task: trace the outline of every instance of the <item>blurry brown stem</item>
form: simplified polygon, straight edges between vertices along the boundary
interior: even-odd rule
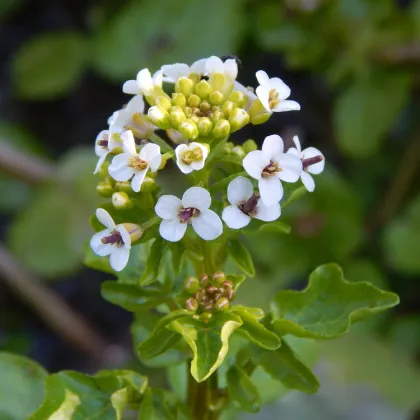
[[[94,359],[100,362],[104,362],[104,357],[109,346],[86,322],[82,317],[67,305],[68,304],[52,291],[46,287],[32,274],[25,270],[22,266],[4,246],[0,243],[0,276],[8,285],[12,289],[35,310],[42,319],[64,339],[89,355]]]
[[[420,63],[420,44],[416,42],[413,42],[402,45],[394,46],[388,46],[384,48],[378,50],[373,53],[373,58],[378,61],[382,63],[393,64],[411,64]]]
[[[0,172],[5,172],[30,184],[37,184],[54,179],[55,173],[55,167],[52,163],[16,149],[5,142],[0,140]]]

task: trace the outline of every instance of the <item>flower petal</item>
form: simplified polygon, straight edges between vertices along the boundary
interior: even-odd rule
[[[110,264],[113,269],[118,272],[123,270],[127,264],[129,258],[130,250],[124,247],[115,247],[117,248],[113,248],[113,251],[110,256]]]
[[[271,111],[278,112],[293,111],[297,111],[301,109],[300,105],[296,101],[288,100],[283,100],[285,101],[280,101],[279,104]]]
[[[245,94],[250,100],[250,102],[254,101],[257,97],[257,96],[252,90],[248,89],[243,85],[240,83],[236,81],[234,81],[234,90],[239,91]],[[248,106],[250,105],[249,103]]]
[[[106,256],[110,255],[113,249],[112,245],[102,243],[102,238],[103,238],[110,235],[111,231],[109,229],[105,229],[105,230],[98,232],[92,236],[92,237],[90,241],[90,247],[92,248],[93,252],[99,256]]]
[[[207,72],[211,75],[215,73],[219,73],[224,74],[224,66],[223,62],[219,57],[215,56],[212,56],[206,60],[206,68]]]
[[[195,208],[203,212],[210,208],[211,201],[211,197],[209,192],[205,189],[201,187],[191,187],[184,192],[182,199],[182,204],[184,208]]]
[[[302,182],[306,188],[309,192],[313,192],[315,188],[315,183],[313,178],[310,174],[305,171],[303,171],[301,175],[301,178]]]
[[[319,155],[323,157],[323,160],[319,162],[309,166],[306,170],[310,173],[314,174],[318,174],[322,172],[324,170],[325,164],[325,160],[324,156],[318,149],[311,147],[309,147],[302,152],[302,158],[305,159],[314,157]]]
[[[296,149],[299,153],[300,155],[302,148],[301,150],[301,146],[300,141],[298,136],[294,136],[293,139],[293,141],[295,145]]]
[[[296,148],[292,147],[288,149],[287,154],[290,154],[295,156],[299,158],[300,160],[300,153]]]
[[[267,86],[258,86],[256,89],[256,94],[258,98],[263,106],[268,112],[272,113],[272,111],[269,104],[269,94],[270,88]]]
[[[228,200],[231,205],[237,206],[239,202],[247,200],[251,197],[254,191],[252,183],[249,179],[242,176],[238,176],[238,177],[231,181],[228,186],[227,193]]]
[[[291,91],[289,87],[279,78],[275,77],[276,78],[271,78],[269,82],[270,88],[270,90],[273,89],[278,93],[278,97],[280,101],[283,101],[290,96]]]
[[[181,63],[174,63],[176,64],[167,65],[163,65],[161,69],[165,78],[166,83],[167,82],[174,83],[181,77],[188,77],[190,73],[190,68],[187,64]]]
[[[127,94],[131,94],[135,95],[140,93],[140,89],[138,85],[136,80],[129,80],[124,83],[122,88],[123,92]]]
[[[158,216],[163,219],[177,219],[179,210],[182,206],[182,202],[178,197],[171,195],[162,195],[158,200],[155,206],[155,211]]]
[[[150,168],[153,172],[157,171],[161,164],[162,159],[160,151],[160,146],[156,144],[150,143],[148,143],[142,148],[139,154],[140,158],[144,160],[149,164]]]
[[[210,210],[206,210],[201,212],[199,216],[192,218],[192,225],[195,231],[202,239],[207,240],[211,240],[215,239],[221,235],[223,231],[223,226],[222,222],[220,218],[214,211]]]
[[[123,149],[125,153],[133,155],[137,155],[134,137],[132,132],[131,130],[127,130],[122,133],[121,134],[121,138],[123,142]]]
[[[131,182],[131,186],[134,192],[139,192],[140,190],[148,169],[148,167],[147,167],[143,170],[139,171],[135,171],[135,174]]]
[[[235,59],[227,59],[224,63],[224,73],[227,79],[231,81],[235,80],[238,74],[238,67],[237,63]]]
[[[161,88],[163,83],[163,74],[162,70],[158,70],[153,74],[152,79],[153,85],[158,87]]]
[[[267,157],[271,160],[275,160],[273,158],[283,153],[284,149],[284,143],[282,139],[279,135],[271,135],[266,137],[264,141],[262,146],[262,150]]]
[[[96,216],[99,222],[107,228],[111,230],[115,228],[115,224],[112,218],[108,212],[105,209],[99,208],[96,211]]]
[[[150,95],[153,91],[154,89],[154,85],[150,71],[146,68],[138,72],[137,77],[137,83],[139,87],[140,92],[146,96]]]
[[[180,240],[184,235],[186,231],[187,227],[187,223],[182,223],[177,219],[172,219],[170,220],[166,219],[161,222],[159,229],[160,235],[166,240],[172,242],[176,242]]]
[[[265,71],[261,70],[260,70],[256,72],[256,76],[257,80],[260,85],[267,85],[269,82],[269,77]]]
[[[282,180],[288,182],[295,182],[299,179],[302,172],[302,163],[300,159],[292,154],[282,154],[278,159],[278,165],[281,169],[281,171],[277,173],[277,177]]]
[[[207,58],[206,58],[195,61],[191,66],[190,69],[191,74],[192,73],[199,74],[199,75],[207,73],[206,72],[206,66]]]
[[[145,105],[144,100],[142,95],[136,95],[128,102],[126,107],[121,110],[124,110],[129,114],[131,119],[133,114],[138,113],[144,113]]]
[[[131,247],[131,239],[130,235],[124,226],[125,225],[120,224],[116,226],[116,228],[119,232],[122,238],[123,243],[125,248],[128,249],[132,248]]]
[[[261,179],[261,174],[263,170],[270,163],[269,159],[261,150],[252,151],[247,154],[242,163],[245,170],[250,176],[256,179]]]
[[[259,188],[261,199],[266,206],[270,206],[280,202],[283,196],[283,187],[279,179],[275,177],[270,177],[266,178],[261,178],[259,181]]]
[[[256,210],[257,214],[254,216],[255,218],[266,222],[270,222],[276,220],[280,217],[281,212],[280,203],[274,204],[270,206],[267,206],[260,200],[257,205]]]
[[[135,172],[134,168],[128,166],[128,159],[132,156],[124,153],[114,157],[109,167],[108,168],[108,172],[111,177],[117,181],[127,181],[132,177]]]
[[[105,150],[103,154],[99,157],[97,164],[93,173],[93,174],[97,174],[99,171],[102,164],[105,160],[109,152],[110,151]]]
[[[223,211],[222,216],[223,220],[229,228],[234,229],[240,229],[248,225],[251,221],[251,217],[243,213],[236,205],[227,206]]]

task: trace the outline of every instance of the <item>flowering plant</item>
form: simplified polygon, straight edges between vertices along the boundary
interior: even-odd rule
[[[125,82],[122,91],[133,96],[123,108],[110,116],[108,129],[100,132],[95,143],[95,151],[99,159],[95,172],[99,175],[98,194],[109,199],[101,206],[91,220],[94,231],[86,257],[88,266],[116,275],[117,279],[102,283],[103,298],[134,313],[133,333],[136,354],[145,365],[167,367],[188,364],[190,372],[180,376],[180,387],[171,391],[151,388],[145,377],[135,372],[119,370],[100,372],[93,377],[70,372],[56,374],[48,387],[45,402],[32,418],[44,419],[55,414],[67,419],[77,412],[87,418],[122,418],[127,410],[135,411],[140,419],[216,419],[232,406],[251,412],[258,411],[263,400],[252,376],[259,367],[286,388],[312,393],[320,386],[311,370],[299,357],[289,337],[323,339],[338,337],[348,332],[351,324],[398,304],[396,294],[383,291],[366,282],[352,283],[346,281],[339,266],[333,263],[320,266],[311,273],[307,288],[301,291],[280,291],[270,304],[270,312],[234,303],[242,283],[256,274],[246,242],[265,230],[288,235],[291,228],[280,221],[281,211],[307,192],[315,191],[315,176],[324,170],[325,156],[313,146],[303,149],[297,136],[293,137],[294,147],[287,148],[280,136],[273,134],[263,139],[261,151],[253,139],[239,146],[230,141],[231,135],[248,124],[263,124],[276,112],[300,110],[299,103],[289,100],[290,88],[279,78],[271,78],[262,70],[255,75],[259,84],[254,90],[237,82],[238,63],[235,58],[222,59],[214,56],[194,63],[166,65],[152,75],[148,69],[140,70],[136,79]],[[157,130],[165,130],[167,140],[157,134]],[[102,408],[107,415],[95,417]]]

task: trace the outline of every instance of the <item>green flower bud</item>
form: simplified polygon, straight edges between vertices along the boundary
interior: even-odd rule
[[[223,112],[225,117],[229,117],[229,116],[233,111],[233,110],[237,108],[237,105],[230,101],[225,101],[222,106],[222,112]]]
[[[222,284],[226,279],[226,277],[224,273],[220,271],[218,272],[217,272],[212,275],[212,279],[214,283],[218,286],[221,286]]]
[[[105,161],[101,164],[101,165],[98,173],[100,178],[103,179],[107,177],[108,177],[108,168],[110,164],[109,162]]]
[[[158,170],[161,170],[165,167],[168,160],[171,159],[174,154],[174,152],[167,152],[162,155],[161,165],[159,166]],[[156,177],[156,173],[149,172],[149,176],[152,177],[154,173]]]
[[[205,312],[201,314],[201,319],[204,323],[208,323],[212,316],[212,313],[208,312]]]
[[[172,105],[171,101],[168,97],[164,96],[159,96],[156,98],[155,105],[158,106],[163,109],[168,110],[170,109]]]
[[[244,150],[241,146],[235,146],[232,150],[231,152],[232,154],[237,156],[241,158],[242,160],[246,155],[246,154]]]
[[[129,195],[133,195],[133,191],[131,187],[131,183],[128,181],[117,181],[115,184],[116,189],[121,192],[123,192]]]
[[[203,99],[207,98],[212,91],[212,88],[210,84],[206,80],[202,80],[196,85],[195,90],[196,94],[201,98]]]
[[[99,182],[96,188],[97,193],[103,197],[111,197],[115,190],[113,184],[110,179],[110,176]]]
[[[255,99],[252,103],[248,111],[249,116],[250,114],[250,119],[252,124],[256,125],[264,123],[270,118],[271,114],[271,113],[267,112],[267,111],[262,104],[259,99]]]
[[[213,128],[213,124],[211,120],[207,117],[201,117],[197,123],[197,127],[200,135],[204,137],[209,136]]]
[[[123,223],[123,225],[126,230],[129,234],[130,235],[131,243],[133,243],[142,237],[144,231],[139,225],[131,223]]]
[[[219,310],[227,310],[229,307],[229,301],[226,297],[222,297],[216,300],[214,307]]]
[[[182,108],[178,106],[173,106],[169,111],[170,120],[172,124],[176,127],[180,124],[185,121],[187,117],[186,116]]]
[[[237,91],[233,91],[229,96],[229,100],[235,103],[238,107],[243,108],[244,104],[245,96],[243,92]]]
[[[194,83],[190,78],[184,77],[180,77],[177,81],[175,85],[175,92],[184,94],[186,96],[184,97],[188,97],[193,93]]]
[[[200,284],[202,287],[206,287],[208,285],[209,279],[207,275],[205,274],[204,274],[200,276]]]
[[[189,276],[191,277],[187,277],[184,282],[184,288],[188,293],[195,294],[199,290],[200,286],[199,280],[195,277],[193,276]]]
[[[200,80],[201,79],[201,75],[195,73],[191,73],[189,76],[190,79],[192,80],[194,84],[197,84]]]
[[[178,106],[182,108],[184,108],[186,105],[186,97],[182,93],[178,93],[174,92],[173,94],[172,92],[172,103],[174,106]]]
[[[169,113],[164,109],[157,106],[152,106],[148,111],[148,117],[151,122],[155,125],[162,129],[166,129],[171,128],[171,125]]]
[[[228,136],[230,132],[230,125],[228,121],[223,119],[222,119],[218,121],[217,121],[212,132],[213,136],[217,138],[224,138]]]
[[[200,103],[201,103],[201,99],[198,95],[194,94],[190,95],[187,101],[188,105],[191,107],[195,108],[199,107]]]
[[[212,107],[213,106],[206,101],[203,101],[200,105],[200,107],[199,108],[201,113],[207,113],[211,111]]]
[[[247,139],[242,145],[243,148],[246,153],[248,153],[252,151],[254,151],[258,149],[258,146],[256,142],[252,139]]]
[[[198,304],[197,300],[193,298],[186,299],[185,306],[188,311],[195,312],[198,308]]]
[[[156,190],[157,187],[155,179],[151,178],[150,176],[146,176],[143,181],[140,191],[143,192],[151,192],[155,190]]]
[[[119,210],[123,209],[127,209],[131,208],[133,204],[128,195],[124,192],[116,192],[112,194],[112,203],[115,208]]]
[[[216,90],[217,91],[212,92],[209,97],[209,100],[212,105],[221,105],[224,101],[225,100],[224,96],[220,91]]]
[[[184,109],[184,111],[187,117],[191,117],[191,116],[193,113],[193,109],[191,107],[187,106],[185,106]]]
[[[190,118],[190,120],[196,124],[197,125],[200,119],[197,115],[193,114]]]
[[[217,73],[212,76],[211,85],[214,90],[217,90],[222,91],[225,86],[226,80],[224,75],[220,73]]]
[[[193,121],[189,120],[188,120],[184,122],[183,122],[178,126],[178,130],[185,138],[189,139],[193,139],[197,138],[199,133],[198,130],[197,126]]]
[[[230,154],[231,153],[233,148],[234,148],[234,144],[231,142],[227,142],[224,149],[227,154]]]
[[[218,109],[217,109],[212,112],[212,120],[214,123],[222,119],[224,119],[224,115],[223,112]]]
[[[242,128],[247,124],[249,123],[250,118],[248,113],[244,110],[240,108],[235,108],[231,113],[229,117],[229,121],[231,125],[231,129],[233,133],[234,132]]]

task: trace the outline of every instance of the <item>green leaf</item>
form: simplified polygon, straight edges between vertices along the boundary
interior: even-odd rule
[[[110,265],[109,261],[109,257],[101,257],[94,253],[90,246],[88,241],[84,246],[85,257],[84,258],[84,263],[87,267],[110,274],[116,274]]]
[[[229,397],[231,400],[238,404],[240,408],[246,411],[254,413],[258,412],[261,406],[261,402],[258,390],[249,377],[240,367],[234,365],[229,368],[227,375],[227,381]]]
[[[235,51],[238,44],[243,27],[243,3],[237,0],[214,0],[209,8],[207,0],[187,0],[181,3],[176,3],[170,0],[157,0],[152,2],[130,2],[121,8],[119,12],[101,29],[93,40],[92,57],[92,65],[102,74],[117,81],[121,81],[129,77],[134,78],[139,69],[146,67],[156,70],[164,63],[179,62],[190,63],[202,57],[213,55],[224,54],[228,51]]]
[[[154,241],[151,247],[151,249],[146,262],[146,266],[144,271],[140,280],[140,284],[144,286],[152,283],[156,281],[159,274],[160,265],[165,253],[167,249],[167,242],[159,235]]]
[[[190,317],[172,322],[169,328],[181,334],[193,352],[194,357],[191,363],[191,374],[197,382],[201,382],[205,380],[221,365],[227,354],[229,338],[234,331],[241,326],[242,322],[240,318],[230,313],[214,313],[208,323]]]
[[[291,231],[291,227],[285,223],[277,221],[278,222],[265,223],[257,230],[260,232],[269,232],[280,233],[289,234]]]
[[[242,320],[242,324],[238,332],[243,334],[247,339],[261,347],[270,350],[274,350],[280,347],[281,343],[280,338],[274,333],[270,331],[259,322],[258,321],[258,316],[255,316],[255,312],[243,306],[237,305],[232,308],[231,312],[239,316]]]
[[[211,194],[222,189],[225,189],[231,181],[235,179],[240,176],[247,176],[247,174],[244,170],[243,172],[236,173],[232,175],[225,177],[221,180],[219,181],[214,183],[210,188],[210,192]]]
[[[21,47],[13,58],[11,65],[13,83],[17,93],[20,97],[33,100],[50,99],[64,95],[74,88],[79,81],[84,67],[86,55],[85,40],[82,34],[77,32],[57,32],[45,33],[34,37]]]
[[[382,141],[395,122],[398,115],[406,103],[410,92],[411,80],[408,74],[396,72],[380,72],[376,71],[368,78],[359,80],[341,95],[337,102],[335,109],[334,120],[338,144],[341,150],[349,157],[356,158],[371,156],[379,149]]]
[[[230,254],[232,258],[238,266],[245,274],[251,277],[255,276],[255,269],[253,263],[251,254],[242,242],[236,239],[230,239],[228,243],[228,247]]]
[[[179,275],[182,269],[183,261],[183,260],[185,249],[180,242],[175,242],[170,244],[171,255],[171,259],[173,272],[177,275]]]
[[[138,418],[140,420],[146,419],[149,420],[184,420],[188,419],[185,413],[185,409],[179,402],[175,394],[162,390],[149,388],[145,393],[142,401]]]
[[[341,268],[336,264],[327,264],[319,267],[311,273],[308,287],[302,291],[280,291],[271,306],[273,313],[273,323],[276,331],[282,334],[290,334],[301,337],[316,338],[335,338],[348,332],[351,324],[360,321],[394,306],[400,302],[396,294],[383,291],[366,282],[351,283],[344,280]]]
[[[294,202],[298,200],[307,194],[308,192],[305,186],[300,186],[300,187],[293,190],[284,202],[283,202],[281,207],[284,209],[285,208]],[[285,233],[289,233],[290,232],[285,232]],[[289,230],[290,231],[290,227]]]
[[[140,403],[141,395],[147,387],[147,378],[134,372],[117,370],[101,372],[95,376],[89,376],[77,372],[65,371],[49,376],[46,383],[46,394],[44,402],[39,408],[29,419],[34,420],[43,420],[53,418],[64,420],[83,419],[122,420],[125,404]]]
[[[319,387],[319,382],[310,369],[300,360],[296,356],[286,342],[282,340],[281,347],[274,351],[262,351],[258,356],[258,364],[262,366],[265,371],[274,379],[282,383],[285,387],[299,390],[308,393],[315,393]]]
[[[18,420],[27,419],[30,415],[42,402],[44,395],[44,383],[47,377],[47,372],[40,366],[26,357],[9,354],[10,353],[0,352],[0,369],[1,373],[0,390],[0,418],[6,420]]]

